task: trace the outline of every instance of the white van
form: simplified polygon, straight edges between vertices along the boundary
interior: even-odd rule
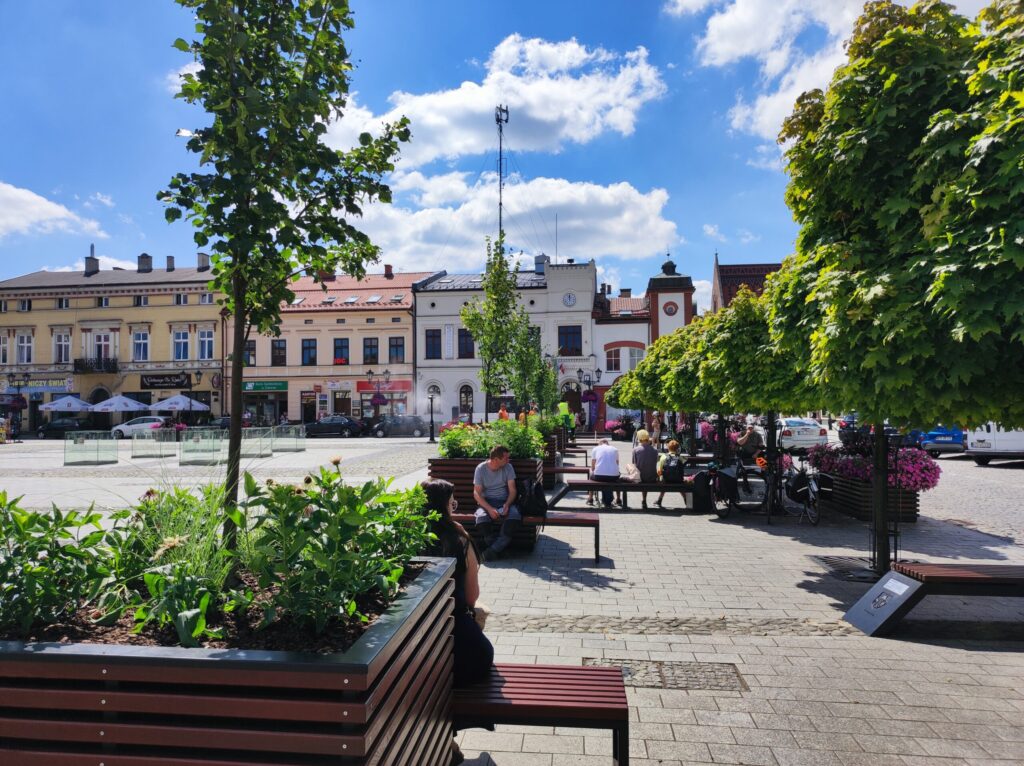
[[[991,422],[968,433],[966,454],[974,459],[978,465],[986,465],[993,459],[1024,459],[1024,430],[1004,430],[993,422]]]

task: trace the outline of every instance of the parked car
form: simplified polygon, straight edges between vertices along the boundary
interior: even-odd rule
[[[306,436],[335,436],[346,438],[364,435],[364,425],[361,421],[342,415],[328,415],[314,423],[305,424]]]
[[[38,427],[37,432],[37,437],[41,439],[50,438],[63,438],[66,433],[86,429],[86,424],[84,420],[75,418],[56,418]]]
[[[211,420],[208,424],[209,427],[214,427],[223,429],[225,430],[230,428],[230,416],[220,416]],[[243,425],[244,427],[244,420]]]
[[[817,445],[824,445],[828,443],[828,432],[819,422],[811,418],[787,417],[779,420],[776,425],[778,433],[778,446],[782,449],[790,449],[805,450]]]
[[[149,415],[135,418],[112,428],[111,433],[115,439],[130,438],[134,433],[162,426],[167,420],[165,416]]]
[[[942,454],[957,454],[965,452],[965,432],[958,426],[945,426],[938,424],[935,428],[922,435],[920,447],[935,459]]]
[[[836,425],[838,429],[856,426],[857,420],[857,412],[851,412],[846,414],[841,414],[836,420]]]
[[[856,438],[870,439],[875,427],[869,423],[857,426],[856,419],[845,421],[846,425],[839,429],[839,438],[842,446],[849,446]],[[894,438],[902,435],[900,442],[900,447],[907,447],[920,448],[923,434],[919,429],[913,429],[903,433],[901,429],[891,425],[886,421],[884,425],[885,434],[890,440],[890,445]]]
[[[981,466],[987,465],[992,459],[1006,459],[1011,460],[1024,459],[1024,430],[1006,430],[993,422],[989,422],[967,434],[967,445],[966,454],[973,458],[974,462]]]
[[[375,437],[396,436],[406,436],[421,437],[427,433],[428,427],[420,416],[412,415],[401,415],[397,416],[385,416],[371,428],[371,432]]]

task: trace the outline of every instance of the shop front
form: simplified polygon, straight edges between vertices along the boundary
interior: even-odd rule
[[[132,376],[128,376],[118,392],[143,404],[151,405],[163,400],[180,394],[209,408],[193,412],[185,411],[178,413],[156,410],[155,413],[165,416],[175,416],[184,422],[190,424],[202,424],[215,414],[219,398],[219,392],[215,388],[217,382],[205,372],[197,371],[196,373],[186,372],[151,374],[139,374],[137,383]],[[128,413],[124,418],[129,419],[145,412],[132,414]]]
[[[353,416],[360,417],[364,420],[369,420],[375,416],[398,415],[408,414],[409,410],[408,402],[413,388],[413,382],[409,380],[391,380],[387,382],[367,381],[363,380],[357,382],[356,387],[358,401],[354,403],[354,409]],[[374,404],[375,396],[377,400],[378,404]]]
[[[18,432],[35,431],[44,421],[47,415],[38,408],[47,401],[46,394],[50,394],[49,401],[75,392],[73,375],[65,376],[39,377],[26,380],[0,380],[0,390],[5,396],[0,402],[0,411],[9,422],[13,421]]]
[[[294,415],[288,411],[288,381],[254,380],[242,382],[242,391],[244,418],[246,424],[261,426],[272,426],[281,422],[283,415],[293,422],[298,420],[297,413]],[[303,400],[303,409],[306,404]]]

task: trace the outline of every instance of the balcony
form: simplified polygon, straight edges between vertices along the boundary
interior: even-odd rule
[[[118,360],[115,358],[75,358],[73,366],[73,370],[75,374],[86,374],[117,373],[119,370]]]

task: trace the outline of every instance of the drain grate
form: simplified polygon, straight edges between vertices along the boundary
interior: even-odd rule
[[[625,685],[634,687],[691,690],[738,691],[750,690],[735,665],[730,663],[686,662],[584,658],[583,665],[622,668]]]

